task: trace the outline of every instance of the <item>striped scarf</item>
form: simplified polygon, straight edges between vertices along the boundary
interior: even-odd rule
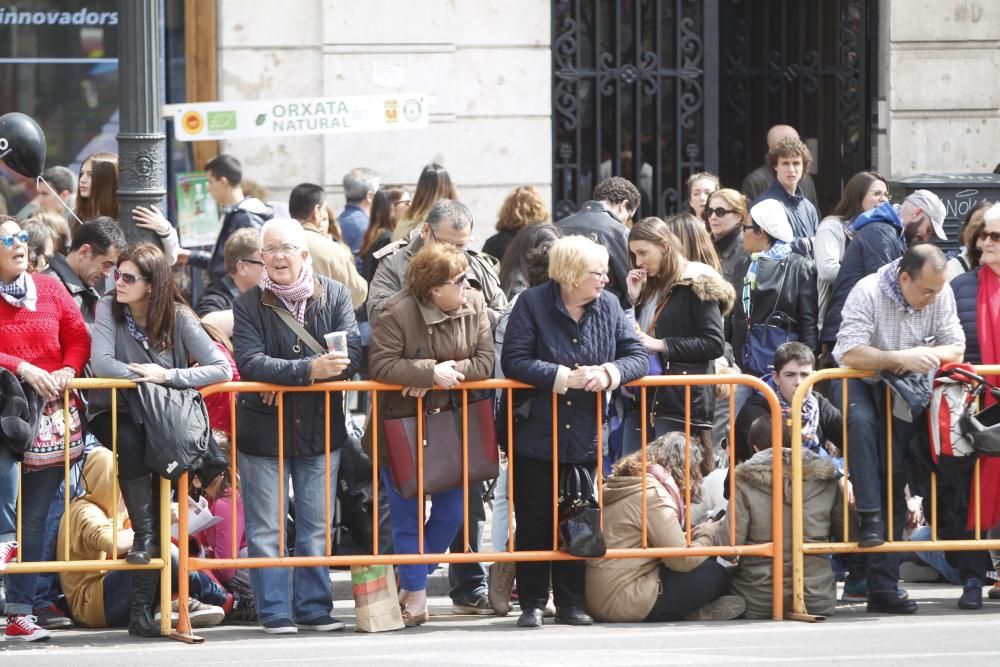
[[[306,260],[297,279],[289,285],[280,285],[273,282],[266,270],[262,272],[260,284],[261,288],[273,292],[294,316],[299,323],[304,325],[304,321],[307,301],[314,291],[314,279],[311,261]]]
[[[10,283],[0,282],[0,296],[12,306],[16,308],[26,308],[31,311],[36,311],[37,295],[34,283],[29,274],[25,272],[18,276],[15,280]]]
[[[744,279],[742,295],[742,301],[748,322],[750,321],[751,305],[751,297],[752,293],[756,288],[756,280],[759,267],[759,260],[765,258],[779,261],[787,257],[791,254],[791,245],[782,241],[776,240],[772,246],[766,251],[751,254],[751,262]]]

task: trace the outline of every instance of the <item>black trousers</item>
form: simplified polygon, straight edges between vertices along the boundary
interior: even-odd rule
[[[118,458],[118,471],[120,479],[133,479],[152,472],[145,466],[144,459],[147,442],[146,432],[142,425],[135,422],[127,412],[119,410],[118,415],[117,448]],[[110,411],[99,415],[90,421],[90,428],[95,437],[108,449],[112,449],[112,432],[113,420]]]
[[[514,484],[514,509],[516,521],[515,546],[516,551],[550,550],[557,547],[553,543],[553,503],[552,462],[524,457],[515,457],[513,466]],[[543,609],[548,601],[548,589],[551,577],[554,601],[557,607],[583,607],[585,572],[585,562],[581,560],[569,561],[516,562],[516,578],[521,610]],[[564,466],[560,465],[560,473]]]
[[[702,607],[728,592],[729,580],[724,568],[713,558],[706,560],[690,572],[675,572],[660,564],[659,569],[661,589],[653,608],[644,620],[646,622],[665,622],[681,620],[688,614]]]

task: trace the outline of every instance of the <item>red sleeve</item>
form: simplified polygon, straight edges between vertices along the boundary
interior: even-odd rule
[[[90,358],[91,346],[91,339],[82,315],[79,309],[68,292],[60,285],[56,285],[56,289],[47,289],[50,295],[58,305],[60,313],[59,332],[60,346],[63,352],[62,365],[72,367],[78,376],[82,374],[84,368]]]

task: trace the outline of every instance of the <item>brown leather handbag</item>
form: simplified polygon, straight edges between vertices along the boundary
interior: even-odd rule
[[[441,492],[462,486],[462,423],[461,406],[452,393],[449,407],[424,411],[422,451],[423,465],[423,490],[425,495]],[[470,483],[491,480],[499,475],[499,455],[493,411],[493,397],[468,402],[468,479]],[[412,416],[385,420],[383,424],[391,474],[397,490],[404,499],[417,496],[417,417]]]

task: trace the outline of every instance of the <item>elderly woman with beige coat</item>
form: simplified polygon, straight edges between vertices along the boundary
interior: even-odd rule
[[[658,622],[682,620],[728,620],[740,616],[746,607],[742,599],[728,595],[728,576],[717,560],[699,556],[678,556],[665,558],[644,558],[588,560],[586,571],[586,601],[588,611],[598,620],[608,622]],[[686,443],[684,434],[673,431],[647,445],[647,469],[643,476],[641,452],[634,453],[619,462],[604,487],[604,535],[608,549],[642,548],[642,488],[646,488],[647,510],[647,546],[651,548],[687,548],[684,501]],[[694,445],[690,449],[690,493],[692,504],[699,501],[701,490],[701,450]],[[719,524],[713,522],[693,527],[690,548],[713,546]]]
[[[423,247],[411,260],[406,275],[406,289],[388,300],[373,330],[368,368],[374,380],[405,386],[401,393],[381,392],[379,396],[379,431],[381,478],[388,495],[396,553],[417,553],[418,498],[402,498],[387,466],[389,460],[383,445],[385,441],[384,420],[417,415],[417,397],[423,397],[427,410],[449,406],[449,391],[429,391],[432,387],[449,389],[461,382],[486,379],[492,376],[494,356],[493,338],[482,293],[469,288],[467,255],[449,244],[442,243]],[[442,553],[447,550],[463,521],[463,489],[459,487],[431,495],[432,509],[424,525],[425,553]],[[427,620],[426,586],[428,569],[427,565],[400,565],[400,605],[406,626],[419,625]],[[371,450],[371,430],[366,435],[366,447]]]

